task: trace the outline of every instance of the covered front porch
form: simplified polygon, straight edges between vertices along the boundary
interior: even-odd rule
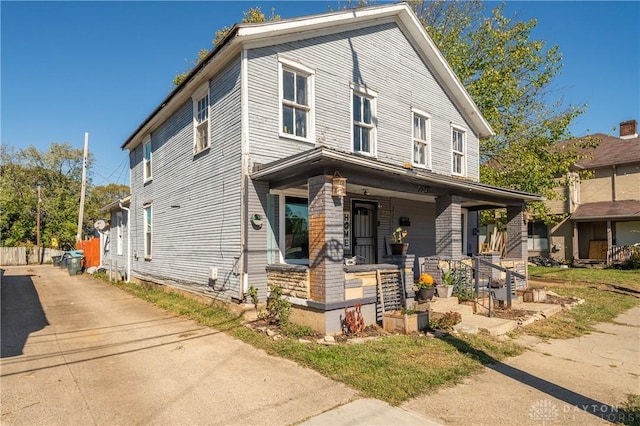
[[[514,261],[527,262],[527,228],[524,215],[525,201],[541,199],[534,195],[485,185],[461,178],[436,174],[427,170],[393,165],[370,158],[321,147],[269,164],[255,167],[251,178],[258,182],[268,182],[271,208],[267,213],[271,227],[270,238],[275,249],[266,267],[269,286],[281,286],[295,307],[292,320],[326,333],[339,333],[342,329],[345,308],[360,304],[366,324],[375,323],[381,317],[380,294],[389,293],[387,300],[405,308],[414,297],[413,282],[420,272],[425,258],[458,261],[477,254],[478,211],[484,209],[507,208],[507,228],[506,257]],[[399,227],[407,231],[408,252],[402,255],[392,255],[390,248],[392,232]]]

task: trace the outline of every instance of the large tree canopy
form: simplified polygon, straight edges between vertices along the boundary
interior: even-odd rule
[[[553,189],[565,181],[557,178],[567,175],[571,165],[584,156],[584,148],[597,141],[585,140],[559,149],[557,141],[570,138],[569,124],[585,110],[585,106],[562,106],[562,99],[552,87],[553,79],[562,69],[562,57],[558,46],[547,46],[545,41],[533,39],[531,33],[537,24],[536,20],[522,21],[504,16],[504,5],[497,6],[487,14],[485,4],[480,1],[411,1],[420,20],[496,133],[494,137],[481,141],[481,182],[540,194],[549,199],[556,199],[561,195]],[[553,218],[544,203],[536,202],[529,205],[531,217],[551,222]]]
[[[3,246],[10,246],[34,244],[36,240],[37,208],[38,204],[37,185],[41,187],[41,240],[43,246],[51,247],[53,239],[57,240],[59,248],[66,249],[74,247],[76,238],[83,162],[83,150],[74,148],[69,143],[52,143],[45,153],[32,146],[18,150],[10,146],[3,145],[0,152],[1,159],[0,174],[0,202],[2,206],[0,213],[0,234]],[[83,231],[85,235],[92,233],[92,225],[96,220],[104,217],[101,207],[117,198],[128,195],[128,186],[112,184],[103,187],[94,187],[88,178]],[[90,154],[88,161],[88,169],[92,166],[93,160]]]

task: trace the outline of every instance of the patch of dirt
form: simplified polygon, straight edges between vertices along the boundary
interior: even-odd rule
[[[513,309],[501,309],[495,308],[492,312],[493,317],[517,321],[522,321],[526,319],[532,315],[532,312],[523,310]]]
[[[547,291],[545,303],[556,304],[560,305],[564,307],[568,307],[576,304],[580,302],[580,299],[573,297],[566,297],[560,296],[554,293]]]

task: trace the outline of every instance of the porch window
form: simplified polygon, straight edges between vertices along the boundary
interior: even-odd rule
[[[428,114],[415,110],[412,111],[413,123],[412,133],[413,145],[413,161],[414,165],[421,166],[427,168],[431,168],[430,143],[430,117]]]
[[[194,155],[210,147],[209,122],[209,86],[208,83],[199,89],[192,97],[193,103],[194,147]]]
[[[152,255],[152,205],[148,205],[143,208],[144,214],[144,255],[145,259],[151,259]]]
[[[144,182],[150,181],[152,178],[152,156],[151,137],[147,136],[144,140],[142,145],[143,147],[143,176]]]
[[[280,56],[279,61],[280,87],[281,119],[280,134],[282,136],[309,141],[312,139],[314,121],[313,110],[313,98],[314,70]]]
[[[308,200],[304,198],[290,197],[286,195],[284,206],[285,210],[284,215],[285,219],[284,252],[284,258],[286,263],[308,264],[309,256],[308,217]]]
[[[465,131],[460,128],[452,127],[452,173],[458,175],[465,175],[465,135],[466,137]]]
[[[376,103],[375,98],[376,94],[369,89],[352,84],[352,99],[353,121],[353,148],[354,152],[364,154],[375,155],[375,148],[376,128],[375,124],[376,116]]]
[[[548,240],[548,230],[547,226],[542,222],[528,222],[528,250],[543,251],[549,249]]]

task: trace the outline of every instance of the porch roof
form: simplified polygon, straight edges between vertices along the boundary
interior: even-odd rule
[[[611,219],[640,219],[640,201],[634,200],[624,200],[620,201],[610,201],[589,203],[580,205],[571,216],[571,219],[575,221],[593,221]]]
[[[333,175],[336,171],[348,179],[348,183],[389,190],[399,193],[428,196],[449,195],[461,196],[468,209],[492,208],[498,206],[516,205],[524,202],[545,200],[541,196],[534,194],[488,185],[458,177],[439,174],[426,170],[389,164],[373,158],[323,147],[318,147],[283,159],[266,164],[255,164],[251,176],[255,180],[269,181],[271,189],[283,189],[303,185],[309,177],[321,174]]]

